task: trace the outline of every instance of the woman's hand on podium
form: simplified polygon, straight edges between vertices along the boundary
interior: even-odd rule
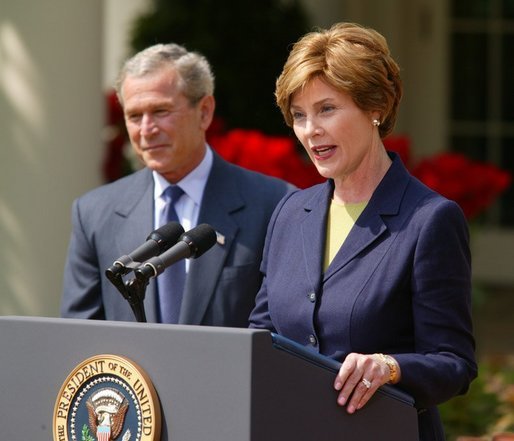
[[[398,383],[400,376],[400,370],[398,364],[393,357],[381,354],[367,354],[351,353],[344,360],[334,382],[334,387],[339,393],[337,399],[338,404],[342,406],[346,406],[347,412],[351,414],[360,409],[367,403],[379,387],[387,383]]]

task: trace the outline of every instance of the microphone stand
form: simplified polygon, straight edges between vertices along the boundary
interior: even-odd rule
[[[144,305],[144,300],[146,292],[146,289],[149,283],[148,279],[147,281],[142,281],[136,278],[133,278],[125,284],[126,292],[124,296],[128,301],[131,307],[138,322],[147,322],[146,317]]]
[[[128,302],[134,314],[137,321],[143,323],[147,322],[144,305],[144,301],[146,293],[146,289],[149,283],[149,278],[134,278],[124,283],[121,272],[115,271],[108,269],[105,274],[108,279],[118,290],[121,294]],[[129,265],[126,267],[137,267],[138,262],[133,262],[133,265]]]

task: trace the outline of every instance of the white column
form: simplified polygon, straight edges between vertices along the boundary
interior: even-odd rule
[[[70,209],[73,198],[101,183],[101,163],[103,152],[101,133],[104,117],[104,104],[101,81],[102,0],[77,1],[61,0],[32,1],[28,0],[2,0],[0,16],[0,280],[0,314],[57,316],[61,290],[64,260],[70,232]]]
[[[105,90],[112,87],[113,83],[122,64],[127,57],[131,55],[130,41],[133,30],[134,19],[140,14],[149,10],[151,4],[151,0],[104,0],[104,23],[103,30],[104,34],[103,43],[104,47],[103,64],[103,82]]]

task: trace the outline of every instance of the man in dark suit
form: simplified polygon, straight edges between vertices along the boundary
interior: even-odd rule
[[[240,168],[225,161],[208,147],[205,134],[212,120],[215,108],[213,74],[205,57],[174,44],[151,46],[125,62],[116,84],[117,93],[124,110],[125,121],[132,146],[146,167],[140,171],[87,193],[74,202],[72,210],[72,233],[64,275],[61,315],[67,317],[133,321],[135,317],[128,303],[103,273],[119,257],[129,253],[143,243],[150,232],[164,223],[160,216],[166,207],[165,191],[169,185],[178,185],[183,193],[173,203],[180,222],[186,231],[201,223],[207,223],[217,231],[217,244],[200,257],[186,262],[186,279],[174,323],[204,325],[246,327],[261,280],[259,269],[266,228],[274,208],[290,186],[283,181]],[[163,304],[168,288],[151,279],[144,300],[147,321],[168,322]]]

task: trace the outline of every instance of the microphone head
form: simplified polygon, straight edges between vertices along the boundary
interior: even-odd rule
[[[152,240],[156,242],[158,246],[159,250],[159,254],[167,250],[172,246],[176,244],[182,234],[184,233],[184,229],[181,224],[175,221],[173,221],[168,223],[153,231],[147,238],[147,240]]]
[[[196,258],[200,256],[212,247],[213,247],[217,240],[216,232],[210,225],[206,224],[199,224],[198,226],[189,231],[185,233],[180,237],[179,241],[183,241],[189,245],[191,252],[190,258]]]

